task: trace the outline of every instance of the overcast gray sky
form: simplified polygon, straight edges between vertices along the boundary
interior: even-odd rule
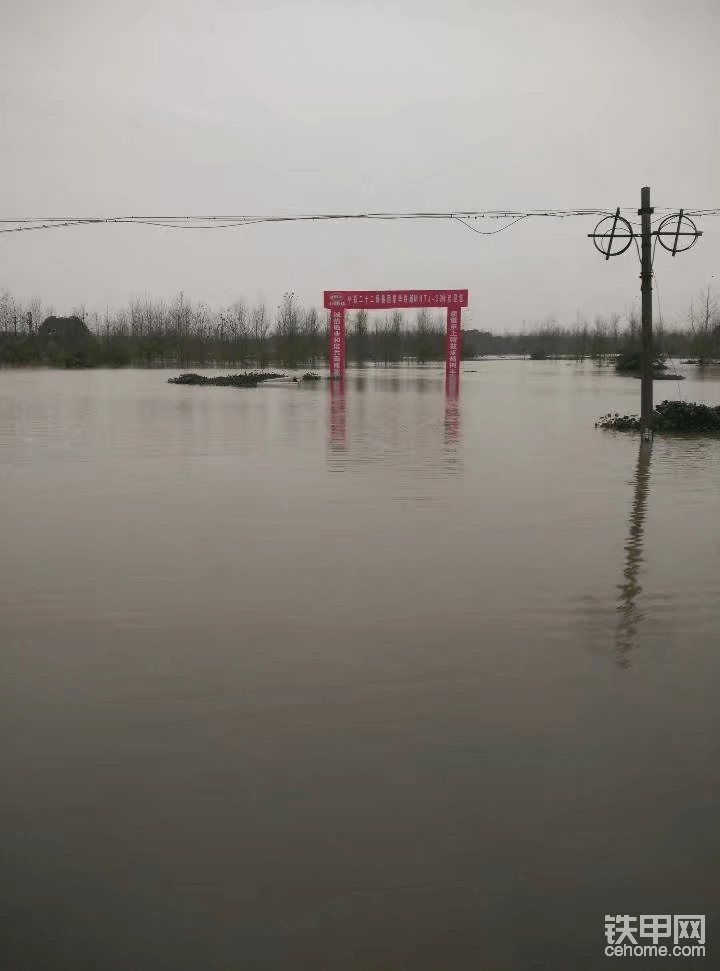
[[[720,4],[715,0],[404,0],[382,3],[247,0],[3,0],[0,70],[0,216],[97,216],[129,214],[264,215],[297,213],[639,206],[639,187],[650,184],[655,206],[720,207],[718,99],[720,92]],[[321,306],[323,289],[468,287],[471,301],[463,325],[503,331],[554,316],[562,323],[628,309],[638,297],[639,267],[632,251],[606,263],[586,237],[596,219],[524,221],[500,235],[483,237],[451,222],[285,224],[196,232],[140,227],[83,227],[0,235],[0,287],[23,299],[36,295],[62,313],[80,304],[103,312],[141,294],[170,299],[182,288],[189,297],[219,307],[239,297],[276,306],[284,290],[294,290],[307,305]],[[669,321],[684,315],[693,296],[720,278],[720,218],[707,218],[701,227],[706,234],[691,252],[675,258],[659,252],[656,265],[663,316]]]

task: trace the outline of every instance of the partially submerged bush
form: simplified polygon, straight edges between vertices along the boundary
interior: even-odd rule
[[[665,401],[655,408],[654,416],[657,416],[654,426],[657,430],[702,432],[720,434],[720,406],[710,406],[698,403],[675,401]]]
[[[283,374],[261,371],[215,377],[207,377],[194,373],[183,374],[176,378],[169,378],[168,383],[187,385],[203,385],[245,387],[256,387],[260,382],[276,378],[283,378]]]
[[[654,409],[652,423],[653,429],[658,432],[683,432],[720,435],[720,406],[712,406],[696,403],[665,400]],[[616,413],[604,416],[596,422],[596,427],[621,431],[634,431],[640,429],[640,418],[635,415],[620,416]]]
[[[617,355],[615,363],[615,371],[620,374],[637,378],[642,378],[642,354],[640,350],[635,348],[629,348]],[[670,373],[662,355],[657,354],[653,359],[652,372],[653,380],[684,380],[684,375]]]
[[[595,427],[620,431],[639,430],[640,426],[640,417],[633,415],[629,415],[619,416],[619,413],[609,413],[603,416],[595,423]]]
[[[618,354],[615,363],[615,368],[618,373],[629,374],[640,374],[642,370],[642,353],[640,349],[634,348],[629,348]],[[656,355],[653,360],[653,372],[666,371],[667,367],[661,355]]]

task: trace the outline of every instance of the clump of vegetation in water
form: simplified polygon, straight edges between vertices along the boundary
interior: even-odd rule
[[[635,415],[629,415],[619,416],[619,413],[610,413],[601,417],[595,424],[596,428],[612,429],[618,431],[630,431],[639,430],[640,426],[640,418]]]
[[[317,381],[321,380],[321,376],[317,373],[308,371],[302,377],[302,381],[311,382]]]
[[[696,403],[665,400],[653,410],[652,426],[656,432],[677,432],[720,435],[720,406],[712,406]],[[620,416],[616,413],[604,416],[596,423],[596,427],[621,431],[635,431],[640,429],[640,418],[635,415]]]
[[[627,348],[617,355],[615,366],[615,370],[620,373],[639,374],[642,370],[642,351],[638,348]],[[656,355],[653,361],[653,370],[658,370],[662,371],[667,370],[667,366],[660,355]]]
[[[642,377],[642,353],[640,349],[634,348],[629,348],[618,354],[615,364],[616,373],[637,377]],[[653,360],[652,375],[654,380],[680,380],[685,379],[683,375],[667,373],[668,367],[661,355],[656,355]]]
[[[209,378],[195,373],[189,373],[183,374],[176,378],[169,378],[168,383],[184,385],[203,385],[245,387],[256,387],[260,383],[267,380],[285,377],[281,374],[270,372],[256,372],[222,376]]]

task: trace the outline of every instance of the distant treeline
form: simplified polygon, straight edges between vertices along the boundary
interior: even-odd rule
[[[182,292],[172,301],[133,300],[127,307],[102,316],[77,308],[70,317],[57,317],[37,299],[24,306],[6,293],[0,295],[0,365],[49,364],[62,367],[125,366],[222,367],[311,367],[328,363],[329,313],[303,307],[294,293],[286,293],[273,316],[262,304],[251,306],[239,301],[220,311],[188,300]],[[620,315],[579,322],[568,328],[548,320],[517,333],[496,334],[475,329],[462,331],[462,358],[466,359],[486,355],[519,355],[539,359],[567,357],[602,361],[639,343],[640,323],[635,313],[629,313],[621,327]],[[362,310],[346,314],[347,360],[350,364],[396,364],[406,361],[427,363],[445,360],[445,314],[422,309],[412,315],[398,311],[371,315]],[[720,306],[709,288],[690,309],[684,325],[671,330],[655,322],[655,348],[658,353],[704,361],[720,358]]]

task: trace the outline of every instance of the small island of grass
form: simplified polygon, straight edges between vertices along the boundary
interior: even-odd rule
[[[174,378],[169,378],[168,383],[184,385],[202,385],[244,387],[257,387],[259,383],[272,379],[283,378],[284,374],[262,371],[213,377],[207,377],[194,373],[186,373]]]
[[[321,381],[321,376],[314,372],[307,371],[303,374],[301,378],[293,377],[292,381],[296,383]]]

